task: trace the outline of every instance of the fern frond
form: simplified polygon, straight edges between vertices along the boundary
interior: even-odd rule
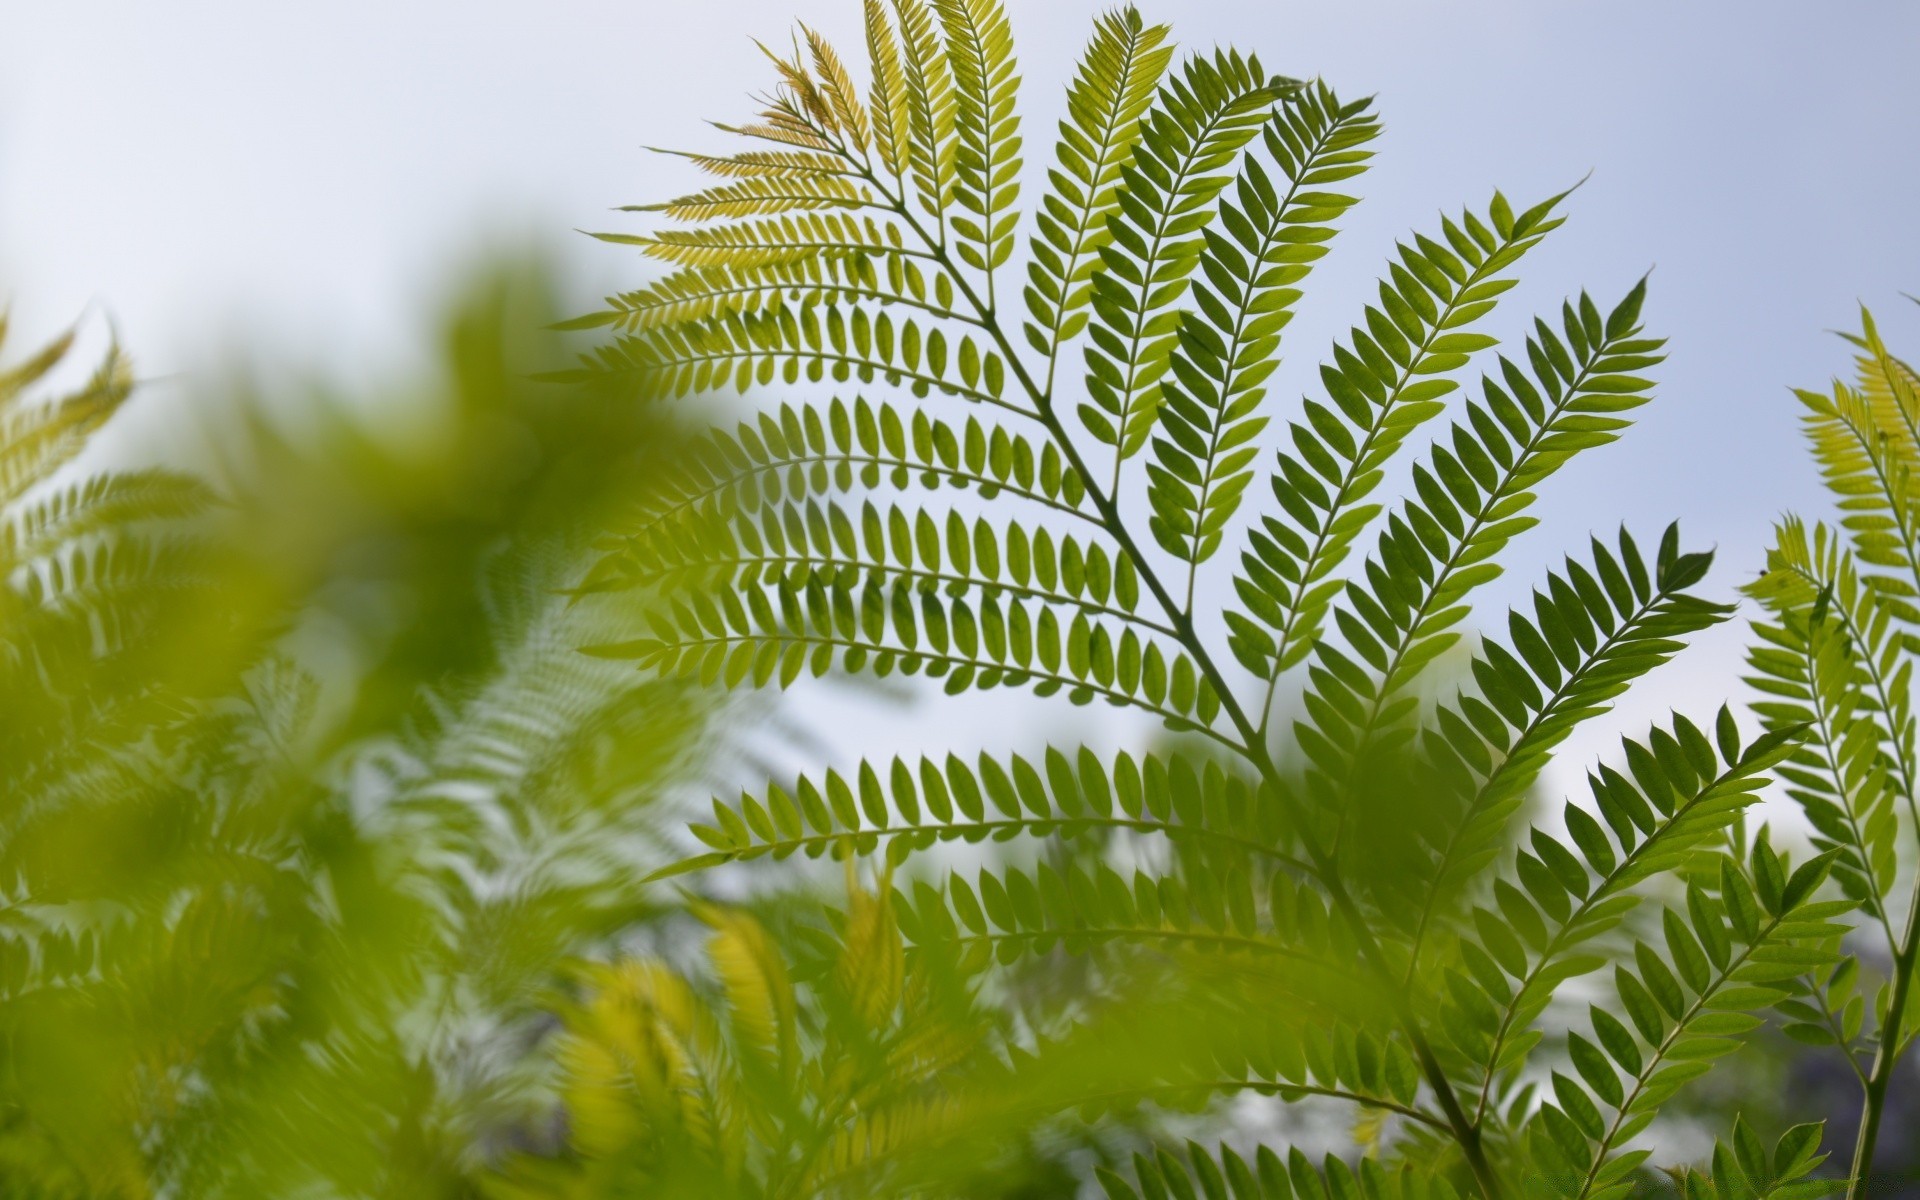
[[[1620,924],[1639,902],[1633,888],[1658,874],[1672,871],[1757,801],[1768,769],[1791,753],[1793,735],[1767,734],[1741,747],[1730,712],[1722,708],[1712,740],[1684,718],[1675,716],[1671,731],[1655,728],[1645,743],[1625,742],[1627,774],[1603,765],[1588,780],[1599,817],[1570,803],[1563,810],[1571,846],[1536,827],[1515,860],[1519,886],[1497,878],[1492,889],[1496,908],[1476,907],[1470,914],[1474,932],[1460,947],[1467,973],[1449,970],[1450,999],[1441,1019],[1453,1046],[1478,1065],[1484,1108],[1496,1079],[1516,1066],[1541,1037],[1531,1027],[1563,983],[1606,965],[1606,958],[1574,952]]]
[[[922,756],[916,767],[897,757],[883,770],[863,761],[848,777],[829,770],[820,783],[800,776],[791,791],[769,783],[763,799],[743,794],[735,805],[713,800],[713,822],[691,830],[710,851],[664,867],[649,878],[657,880],[726,863],[762,857],[867,855],[884,846],[887,859],[896,863],[937,843],[1003,841],[1022,836],[1071,840],[1116,831],[1163,836],[1176,845],[1203,845],[1243,857],[1302,866],[1276,848],[1275,807],[1258,803],[1249,785],[1212,764],[1199,773],[1185,757],[1114,755],[1111,765],[1084,746],[1072,755],[1049,746],[1038,767],[1016,753],[1002,758],[982,753],[973,767],[950,753],[941,764]]]
[[[885,511],[867,499],[856,516],[835,502],[791,502],[763,509],[757,522],[743,514],[689,518],[643,530],[597,566],[591,580],[597,590],[641,588],[672,596],[688,591],[749,589],[776,582],[800,589],[817,576],[834,585],[908,583],[926,592],[1036,601],[1069,609],[1090,619],[1111,618],[1116,627],[1173,638],[1173,630],[1135,612],[1139,589],[1125,555],[1117,557],[1100,544],[1010,522],[998,529],[986,517],[970,520],[950,511],[941,519],[924,510],[908,512],[893,504]]]
[[[825,95],[836,128],[842,134],[846,149],[855,154],[864,154],[872,133],[869,117],[860,99],[859,92],[838,53],[815,31],[803,28],[820,89]]]
[[[1344,780],[1379,730],[1390,727],[1416,703],[1405,691],[1429,663],[1460,640],[1453,628],[1468,615],[1471,592],[1500,575],[1497,557],[1509,541],[1535,524],[1525,513],[1535,498],[1531,489],[1580,451],[1611,442],[1628,423],[1620,414],[1648,402],[1651,381],[1625,372],[1659,363],[1662,341],[1635,337],[1643,289],[1637,286],[1604,321],[1589,298],[1563,306],[1564,340],[1540,320],[1527,346],[1535,377],[1502,356],[1500,362],[1505,387],[1483,378],[1484,405],[1469,405],[1467,423],[1454,425],[1451,446],[1436,445],[1431,464],[1414,467],[1415,497],[1390,517],[1363,575],[1348,581],[1334,619],[1350,652],[1372,673],[1365,684],[1325,671],[1315,673],[1309,694],[1321,696],[1312,727],[1322,743],[1344,748],[1347,759],[1333,775]],[[1277,645],[1266,639],[1241,658],[1256,674],[1270,670]],[[1553,629],[1568,670],[1573,669],[1582,651],[1571,629]],[[1264,633],[1243,617],[1232,623],[1244,648]],[[1337,691],[1320,693],[1321,680]],[[1337,652],[1322,644],[1321,657]]]
[[[903,68],[901,75],[908,122],[907,157],[920,208],[935,221],[944,245],[946,217],[956,179],[956,101],[952,68],[934,16],[924,0],[893,0],[894,14],[898,22]]]
[[[825,307],[720,316],[706,321],[624,337],[584,358],[582,367],[552,377],[566,382],[621,378],[641,396],[679,396],[731,387],[739,391],[780,378],[787,382],[858,379],[865,384],[881,379],[924,397],[934,391],[1023,413],[1027,411],[1003,398],[1005,364],[993,350],[982,351],[972,337],[949,338],[943,329],[905,319],[897,324],[886,311],[873,316],[864,307]]]
[[[1891,944],[1895,941],[1885,903],[1897,870],[1898,813],[1895,796],[1914,796],[1914,722],[1909,691],[1910,668],[1902,662],[1903,639],[1875,589],[1865,585],[1837,535],[1821,524],[1811,531],[1795,517],[1778,526],[1776,545],[1769,552],[1767,573],[1744,589],[1776,617],[1753,624],[1759,643],[1749,649],[1750,684],[1767,698],[1751,706],[1769,728],[1807,728],[1809,739],[1780,771],[1789,795],[1800,804],[1818,833],[1817,846],[1841,852],[1832,869],[1843,890],[1878,921]]]
[[[1880,336],[1872,314],[1862,306],[1861,314],[1862,332],[1858,335],[1842,334],[1846,339],[1864,352],[1855,358],[1858,389],[1867,397],[1876,415],[1876,424],[1891,436],[1901,439],[1908,454],[1920,453],[1920,373],[1891,353]]]
[[[685,981],[662,963],[640,959],[592,971],[593,992],[587,1003],[569,1014],[559,1056],[567,1078],[565,1093],[575,1141],[586,1153],[611,1156],[627,1147],[650,1119],[680,1131],[708,1154],[717,1153],[732,1139],[737,1145],[742,1133],[737,1126],[744,1116],[730,1085],[734,1077],[718,1022]]]
[[[1778,1140],[1771,1154],[1744,1119],[1735,1115],[1732,1147],[1716,1139],[1708,1172],[1689,1169],[1680,1174],[1681,1195],[1690,1200],[1791,1200],[1837,1189],[1829,1180],[1807,1177],[1829,1157],[1820,1153],[1824,1122],[1805,1123],[1789,1128]]]
[[[1671,659],[1683,647],[1685,638],[1728,618],[1733,609],[1685,593],[1703,574],[1710,556],[1663,551],[1650,575],[1633,540],[1622,529],[1617,553],[1594,539],[1591,568],[1569,559],[1535,596],[1533,617],[1511,614],[1509,643],[1486,642],[1468,667],[1478,694],[1462,693],[1440,708],[1419,741],[1425,756],[1440,768],[1430,823],[1435,831],[1432,858],[1413,860],[1403,878],[1417,915],[1408,973],[1416,970],[1429,924],[1461,889],[1471,884],[1496,858],[1510,822],[1554,750],[1579,724],[1603,712],[1638,679]],[[1541,645],[1568,647],[1575,651],[1559,663],[1566,672],[1543,689],[1529,666]]]
[[[846,670],[944,677],[947,692],[1029,685],[1040,695],[1064,694],[1081,705],[1097,698],[1150,711],[1176,729],[1191,729],[1230,742],[1210,727],[1220,710],[1220,698],[1184,652],[1164,650],[1159,641],[1078,611],[1063,619],[1051,605],[982,593],[975,601],[923,591],[903,575],[890,583],[813,574],[800,586],[780,577],[742,594],[694,592],[651,614],[654,637],[588,648],[599,656],[628,658],[666,674],[736,688],[751,679],[755,686],[790,686],[803,672],[821,677],[838,662]]]
[[[1224,233],[1209,236],[1192,294],[1195,309],[1181,322],[1171,354],[1149,472],[1150,529],[1162,548],[1187,563],[1187,603],[1190,608],[1197,567],[1214,553],[1252,475],[1256,439],[1268,421],[1257,414],[1266,395],[1263,382],[1278,367],[1281,332],[1290,321],[1304,280],[1336,231],[1332,222],[1357,200],[1339,193],[1303,190],[1329,178],[1349,177],[1363,170],[1370,152],[1360,149],[1380,131],[1364,100],[1344,106],[1321,84],[1294,92],[1264,129],[1265,145],[1286,182],[1282,193],[1254,155],[1246,158],[1231,197],[1221,202],[1218,217]]]
[[[610,326],[633,333],[699,321],[733,312],[751,313],[792,304],[807,307],[836,302],[846,305],[869,300],[915,308],[941,319],[975,324],[969,314],[954,309],[951,282],[943,272],[934,271],[931,282],[919,259],[897,253],[884,252],[868,254],[822,254],[746,266],[706,268],[675,272],[648,288],[609,297],[605,310],[560,323],[556,328],[572,330]]]
[[[770,215],[799,211],[878,207],[870,190],[839,175],[764,175],[705,190],[660,204],[625,206],[620,211],[659,212],[676,219],[690,221]]]
[[[1687,1083],[1710,1071],[1713,1062],[1739,1048],[1741,1038],[1763,1024],[1756,1012],[1785,997],[1787,980],[1838,961],[1837,939],[1848,927],[1833,921],[1852,907],[1849,901],[1818,902],[1811,898],[1826,873],[1826,860],[1818,857],[1793,870],[1761,841],[1754,846],[1751,883],[1735,859],[1721,859],[1721,895],[1712,899],[1696,888],[1688,919],[1666,909],[1662,949],[1636,941],[1633,967],[1616,967],[1616,992],[1633,1030],[1605,1009],[1593,1007],[1593,1040],[1579,1038],[1572,1058],[1580,1080],[1556,1072],[1553,1081],[1554,1098],[1530,1121],[1526,1139],[1540,1177],[1557,1196],[1617,1200],[1633,1191],[1632,1173],[1649,1155],[1649,1150],[1615,1151],[1649,1125],[1660,1106]]]
[[[953,206],[958,209],[949,222],[959,237],[954,248],[962,261],[985,274],[988,310],[995,307],[994,273],[1011,255],[1018,212],[1012,207],[1019,194],[1020,151],[1019,122],[1015,104],[1018,82],[1010,28],[1000,0],[931,0],[942,24],[954,83]]]
[[[1025,300],[1032,319],[1024,326],[1028,342],[1048,360],[1047,385],[1050,390],[1059,348],[1085,328],[1092,273],[1100,266],[1099,251],[1109,238],[1105,226],[1118,204],[1122,170],[1130,165],[1140,132],[1140,122],[1172,57],[1167,25],[1146,26],[1131,6],[1096,19],[1095,31],[1067,93],[1068,117],[1060,123],[1056,154],[1057,168],[1049,171],[1050,188],[1036,211]]]
[[[0,377],[0,509],[11,504],[79,454],[93,434],[130,398],[133,384],[131,365],[117,349],[111,349],[86,383],[71,393],[48,401],[22,403],[23,390],[58,365],[72,342],[68,334]]]
[[[1232,163],[1269,117],[1273,104],[1297,83],[1267,76],[1257,60],[1222,50],[1213,56],[1195,55],[1175,77],[1161,86],[1157,101],[1141,123],[1132,162],[1121,169],[1124,201],[1106,221],[1107,238],[1099,249],[1101,267],[1093,273],[1091,301],[1095,319],[1086,356],[1088,401],[1078,408],[1083,425],[1101,444],[1114,447],[1116,480],[1121,463],[1144,446],[1157,412],[1160,390],[1182,317],[1172,305],[1183,295],[1206,242],[1198,233],[1209,223],[1213,201],[1233,178]]]
[[[1470,212],[1441,224],[1447,246],[1422,235],[1405,247],[1379,290],[1380,306],[1367,308],[1366,329],[1353,329],[1349,346],[1335,346],[1334,362],[1320,367],[1333,406],[1307,401],[1306,420],[1289,424],[1294,452],[1281,451],[1271,485],[1283,513],[1264,518],[1242,558],[1245,575],[1235,580],[1243,601],[1250,589],[1264,593],[1268,602],[1251,606],[1272,631],[1268,702],[1280,675],[1312,653],[1333,599],[1345,586],[1334,573],[1356,538],[1381,510],[1364,501],[1384,476],[1384,467],[1415,428],[1437,415],[1459,383],[1445,376],[1467,365],[1473,353],[1493,345],[1493,338],[1463,330],[1486,315],[1515,281],[1503,274],[1562,221],[1552,215],[1564,192],[1516,216],[1497,193],[1485,222]],[[1249,641],[1248,652],[1265,648]]]
[[[899,46],[881,0],[864,0],[864,23],[870,62],[872,128],[874,145],[883,169],[899,183],[903,182],[908,169],[911,152],[911,113]]]
[[[1257,1147],[1252,1165],[1224,1143],[1213,1154],[1189,1140],[1184,1160],[1162,1147],[1150,1156],[1136,1151],[1132,1159],[1133,1182],[1104,1166],[1095,1172],[1109,1200],[1161,1200],[1166,1197],[1248,1200],[1458,1200],[1460,1194],[1444,1176],[1433,1176],[1408,1163],[1389,1170],[1376,1156],[1363,1157],[1356,1168],[1330,1152],[1317,1168],[1299,1148],[1290,1149],[1285,1159],[1264,1144]]]
[[[624,531],[630,535],[693,515],[702,520],[752,514],[788,500],[890,486],[898,491],[914,487],[975,489],[984,500],[1007,494],[1089,522],[1084,488],[1051,442],[1036,448],[1026,436],[971,418],[957,426],[916,409],[906,418],[895,405],[835,399],[823,408],[785,405],[729,432],[717,429],[695,442],[656,486]],[[1130,560],[1114,563],[1116,595],[1138,597],[1138,583]]]
[[[80,539],[149,521],[169,521],[195,516],[207,510],[216,500],[209,487],[194,477],[159,469],[97,475],[13,508],[0,525],[0,565],[20,566]]]
[[[710,174],[725,178],[854,178],[858,173],[839,155],[809,151],[749,151],[729,156],[720,156],[655,148],[655,152],[684,158]]]
[[[1220,877],[1196,876],[1190,888],[1174,878],[1135,870],[1130,881],[1104,861],[1086,865],[1040,863],[1030,871],[1015,867],[980,871],[972,883],[956,872],[949,875],[944,894],[928,889],[910,924],[903,909],[903,924],[919,944],[958,954],[965,965],[979,971],[996,962],[1005,965],[1059,948],[1080,956],[1105,948],[1155,947],[1164,952],[1185,952],[1284,963],[1286,971],[1260,976],[1288,995],[1347,995],[1357,1003],[1352,935],[1321,910],[1323,925],[1300,917],[1290,929],[1263,920],[1262,908],[1272,888],[1289,897],[1298,894],[1285,871],[1258,876],[1244,871]],[[1297,906],[1277,910],[1281,920],[1298,911]]]
[[[825,89],[832,81],[817,81],[807,69],[796,40],[792,60],[782,58],[763,44],[757,43],[765,56],[774,64],[783,84],[768,100],[769,108],[761,115],[769,127],[795,141],[845,155],[852,132],[841,125],[839,112]]]
[[[1869,313],[1862,312],[1863,334],[1847,338],[1865,352],[1858,358],[1859,388],[1835,382],[1830,395],[1798,388],[1794,391],[1807,409],[1802,422],[1827,487],[1840,499],[1841,525],[1851,536],[1864,583],[1878,592],[1883,606],[1905,625],[1920,627],[1920,492],[1916,492],[1916,471],[1920,469],[1920,397],[1912,368],[1886,351]]]
[[[904,246],[900,230],[890,223],[884,225],[870,217],[860,219],[835,213],[811,213],[800,216],[744,221],[736,224],[684,230],[667,230],[648,235],[602,233],[591,235],[602,241],[639,246],[649,256],[684,267],[750,270],[822,255],[899,255],[927,259],[932,255]]]

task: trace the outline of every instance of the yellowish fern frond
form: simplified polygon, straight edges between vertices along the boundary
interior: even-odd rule
[[[689,221],[769,215],[806,210],[862,208],[874,203],[871,191],[838,175],[821,174],[808,176],[768,175],[712,188],[660,204],[628,206],[622,211],[661,212],[676,219]]]
[[[837,214],[810,213],[703,228],[663,231],[652,235],[594,234],[603,241],[640,246],[651,257],[686,267],[723,267],[739,270],[797,261],[811,256],[856,253],[865,251],[909,253],[897,228],[869,217],[861,219]]]
[[[592,970],[593,994],[571,1018],[559,1055],[568,1079],[564,1094],[576,1143],[587,1153],[613,1154],[636,1142],[678,1133],[710,1151],[718,1146],[724,1114],[716,1103],[727,1091],[728,1072],[718,1024],[685,979],[657,960],[639,959]]]
[[[1803,422],[1826,485],[1841,498],[1842,524],[1853,537],[1858,558],[1869,566],[1907,570],[1915,560],[1917,529],[1913,490],[1914,447],[1897,424],[1891,429],[1881,423],[1886,407],[1864,393],[1836,382],[1830,394],[1796,389],[1796,394],[1808,410]]]
[[[856,173],[839,156],[807,151],[751,151],[729,156],[721,156],[670,150],[659,151],[688,159],[701,169],[713,175],[730,178],[753,178],[765,176],[821,176],[856,177]]]
[[[994,303],[993,272],[1011,255],[1013,232],[1019,216],[1012,206],[1019,193],[1020,155],[1019,123],[1015,105],[1018,82],[1011,30],[1002,6],[994,0],[934,0],[944,30],[954,80],[956,149],[954,161],[956,211],[951,223],[961,238],[955,249],[963,261],[986,274],[989,308]]]
[[[722,981],[741,1047],[770,1059],[782,1077],[790,1079],[798,1060],[798,1028],[794,990],[778,948],[761,924],[741,912],[703,904],[696,913],[715,930],[707,951]]]
[[[868,116],[859,98],[858,89],[836,51],[815,31],[803,28],[815,69],[821,79],[820,88],[829,103],[834,121],[848,142],[848,149],[856,153],[864,152],[871,134]]]
[[[1920,377],[1909,364],[1891,354],[1880,336],[1872,314],[1863,308],[1861,312],[1862,332],[1859,336],[1847,335],[1848,340],[1864,351],[1856,358],[1858,387],[1871,404],[1877,426],[1888,436],[1903,443],[1903,456],[1910,461],[1920,454]]]
[[[895,1010],[902,992],[904,972],[904,946],[891,909],[891,887],[883,887],[876,896],[853,888],[848,911],[844,949],[836,968],[838,983],[857,1016],[870,1028],[879,1028]]]
[[[845,136],[847,132],[839,124],[835,111],[817,83],[809,74],[801,61],[797,44],[793,60],[783,59],[761,44],[760,48],[774,64],[783,81],[785,90],[774,97],[773,106],[765,116],[775,124],[792,123],[831,144],[831,139],[823,135]]]
[[[907,169],[911,132],[906,79],[897,41],[880,0],[865,0],[865,26],[872,74],[871,99],[874,144],[885,170],[897,180],[903,179]]]
[[[131,395],[133,383],[130,362],[116,349],[111,349],[86,383],[65,396],[39,403],[25,401],[25,390],[51,372],[64,358],[72,343],[72,333],[62,336],[17,367],[0,376],[0,507],[15,501],[82,452],[89,438],[115,414]]]
[[[904,75],[909,125],[908,158],[923,211],[943,222],[955,181],[955,100],[952,69],[933,16],[923,0],[893,0],[904,51]]]

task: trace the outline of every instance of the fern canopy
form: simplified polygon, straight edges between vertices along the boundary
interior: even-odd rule
[[[1744,814],[1775,774],[1815,791],[1798,707],[1748,739],[1731,713],[1659,723],[1589,770],[1588,793],[1519,828],[1558,745],[1732,610],[1694,593],[1712,562],[1669,530],[1647,547],[1624,530],[1542,576],[1528,602],[1496,620],[1483,603],[1541,490],[1568,461],[1617,440],[1652,394],[1665,343],[1642,328],[1645,279],[1605,302],[1580,292],[1503,347],[1493,316],[1525,257],[1565,221],[1566,192],[1520,206],[1499,192],[1399,241],[1358,317],[1283,407],[1282,343],[1369,167],[1381,126],[1372,106],[1228,48],[1185,54],[1131,7],[1101,16],[1072,75],[1052,151],[1029,155],[1007,17],[993,0],[866,3],[866,91],[816,35],[787,60],[740,153],[687,156],[726,182],[652,210],[680,223],[613,235],[673,270],[572,324],[618,331],[565,376],[645,396],[810,383],[823,392],[711,433],[666,487],[666,501],[612,532],[580,590],[632,595],[630,635],[588,651],[721,688],[788,687],[835,673],[927,675],[949,694],[1009,687],[1149,713],[1177,737],[1138,753],[1065,746],[858,762],[717,799],[655,881],[749,863],[826,858],[845,864],[851,904],[793,942],[806,979],[862,970],[1015,989],[1037,956],[1099,981],[1065,1008],[1013,1003],[997,1044],[1029,1098],[963,1070],[915,1080],[939,1096],[859,1171],[903,1188],[923,1163],[1051,1097],[1054,1112],[1241,1092],[1356,1105],[1372,1125],[1365,1169],[1280,1152],[1161,1148],[1097,1173],[1109,1196],[1627,1195],[1648,1153],[1636,1140],[1665,1101],[1836,963],[1840,918],[1889,871],[1887,803],[1817,796],[1828,841],[1798,866],[1746,830]],[[1760,1171],[1745,1126],[1689,1191],[1795,1195],[1818,1133],[1794,1132]],[[1829,474],[1849,482],[1876,464],[1850,423],[1913,392],[1897,372],[1879,400],[1810,399]],[[1895,498],[1850,518],[1864,558],[1903,570],[1919,559]],[[1797,626],[1779,634],[1781,691],[1800,697],[1828,642]],[[1571,1023],[1549,1000],[1588,975],[1612,997]],[[1862,582],[1848,591],[1912,616],[1912,589]],[[1880,779],[1871,739],[1855,741],[1842,777]],[[1024,159],[1047,164],[1019,239]],[[1025,247],[1023,311],[1011,314],[1005,276]],[[1130,1002],[1169,1016],[1165,1027],[1113,1017]],[[875,911],[894,932],[868,941]]]

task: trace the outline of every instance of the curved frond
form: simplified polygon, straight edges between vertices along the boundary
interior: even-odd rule
[[[1852,907],[1848,901],[1813,901],[1827,863],[1819,857],[1792,871],[1761,841],[1755,845],[1751,881],[1734,858],[1721,859],[1721,894],[1694,907],[1687,918],[1667,909],[1662,947],[1635,942],[1632,967],[1617,966],[1614,979],[1624,1023],[1606,1009],[1592,1007],[1592,1040],[1575,1036],[1573,1059],[1578,1079],[1556,1072],[1552,1098],[1529,1123],[1527,1142],[1541,1179],[1560,1196],[1619,1198],[1632,1192],[1632,1173],[1649,1155],[1649,1150],[1618,1151],[1649,1124],[1662,1103],[1741,1045],[1740,1038],[1762,1026],[1756,1012],[1787,996],[1784,982],[1837,961],[1836,939],[1847,927],[1832,920]]]

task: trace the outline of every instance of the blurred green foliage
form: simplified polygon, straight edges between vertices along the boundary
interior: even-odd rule
[[[464,1195],[495,1140],[536,1137],[549,1121],[536,1045],[560,964],[609,943],[650,911],[632,880],[652,857],[654,805],[677,785],[700,778],[716,706],[680,684],[645,680],[572,651],[600,631],[600,616],[564,593],[583,569],[590,542],[683,441],[672,419],[528,381],[550,363],[550,295],[537,269],[506,264],[474,273],[442,321],[438,380],[380,400],[410,414],[402,436],[362,397],[229,395],[209,423],[221,437],[202,472],[114,471],[87,454],[88,438],[129,399],[132,374],[118,350],[77,391],[46,400],[25,392],[68,351],[65,339],[10,371],[0,392],[6,540],[0,546],[0,745],[6,766],[0,836],[6,937],[0,940],[0,1191],[21,1196]]]

